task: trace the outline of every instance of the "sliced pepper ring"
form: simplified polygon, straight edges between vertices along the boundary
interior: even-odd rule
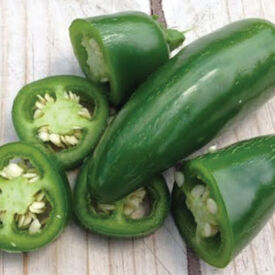
[[[73,20],[69,30],[71,40],[75,55],[80,65],[82,70],[88,78],[94,82],[105,84],[110,88],[109,97],[112,104],[116,105],[120,105],[124,103],[140,83],[161,65],[169,59],[169,49],[172,50],[182,44],[184,37],[183,33],[173,29],[166,29],[157,22],[156,17],[152,17],[142,12],[122,12],[113,14]]]
[[[12,252],[20,252],[33,250],[45,245],[57,238],[67,224],[71,213],[71,195],[69,185],[65,176],[58,167],[57,163],[47,154],[32,146],[24,143],[17,142],[8,144],[0,147],[0,229],[0,249]]]
[[[161,226],[169,212],[170,204],[170,198],[169,191],[165,182],[164,178],[160,176],[153,178],[151,184],[144,189],[142,188],[132,193],[125,198],[112,204],[97,204],[88,191],[87,178],[88,165],[86,163],[82,168],[78,176],[73,195],[74,207],[74,212],[79,222],[86,228],[93,232],[103,235],[111,237],[129,238],[132,237],[141,237],[151,233]],[[143,193],[142,197],[144,198],[144,192],[147,193],[150,204],[150,208],[149,213],[140,215],[134,218],[128,214],[135,213],[128,208],[127,199]],[[140,203],[142,199],[138,198],[137,204]],[[133,205],[136,205],[135,201],[132,200]]]
[[[66,169],[74,168],[93,150],[107,123],[108,113],[108,104],[102,92],[96,87],[81,77],[71,76],[55,76],[33,82],[23,87],[19,92],[14,101],[12,113],[14,126],[19,137],[24,141],[31,143],[39,143],[44,145],[50,152],[54,153],[62,166]]]
[[[172,211],[177,226],[184,239],[199,256],[208,263],[217,267],[225,267],[256,235],[262,228],[271,216],[273,212],[275,203],[275,160],[274,156],[275,146],[275,136],[264,136],[242,141],[220,150],[209,153],[185,162],[181,170],[184,175],[184,183],[174,185],[172,197]]]

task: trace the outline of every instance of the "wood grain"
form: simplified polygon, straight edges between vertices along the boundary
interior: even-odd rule
[[[47,0],[40,1],[34,0],[0,0],[0,145],[17,139],[11,120],[11,110],[12,102],[17,92],[24,84],[50,75],[63,74],[71,74],[82,75],[78,65],[73,55],[68,35],[68,28],[72,20],[78,17],[84,17],[126,10],[139,10],[159,15],[161,21],[171,27],[176,27],[183,30],[192,29],[187,34],[187,43],[232,21],[248,17],[261,17],[269,19],[275,22],[275,4],[274,0],[162,0]],[[185,246],[170,216],[169,215],[163,227],[154,234],[145,238],[133,240],[116,240],[104,238],[87,232],[72,221],[60,238],[49,246],[32,253],[16,254],[10,254],[0,251],[0,275],[73,274],[110,275],[145,275],[150,274],[155,275],[169,274],[173,275],[186,274],[230,274],[234,275],[253,274],[263,274],[268,275],[275,274],[275,219],[273,218],[249,246],[224,270],[219,270],[211,267],[196,258]],[[275,98],[248,118],[229,129],[211,143],[222,147],[235,141],[261,134],[273,133],[275,128]],[[165,176],[171,189],[173,181],[173,168],[165,172]],[[72,185],[77,171],[68,174]],[[206,151],[207,146],[193,155],[199,154]]]

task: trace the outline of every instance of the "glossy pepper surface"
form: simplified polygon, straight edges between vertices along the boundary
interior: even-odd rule
[[[210,264],[219,267],[225,267],[233,257],[237,255],[262,228],[273,213],[275,202],[275,136],[263,136],[240,142],[216,152],[207,154],[186,162],[181,169],[185,179],[183,185],[179,187],[175,183],[172,198],[172,211],[179,230],[185,240],[200,257]],[[208,219],[213,233],[201,231],[199,227],[203,224],[205,230],[208,231],[204,216]],[[207,187],[208,194],[201,192],[202,186]],[[205,208],[209,208],[212,215],[203,212]]]
[[[68,183],[66,177],[59,168],[59,165],[47,154],[33,146],[23,143],[16,142],[8,144],[0,147],[0,233],[0,249],[12,252],[30,251],[45,245],[54,240],[62,232],[66,225],[71,214],[71,195]]]
[[[183,34],[173,29],[166,29],[157,22],[156,18],[141,12],[123,12],[114,14],[74,20],[70,27],[70,36],[74,52],[85,75],[94,82],[105,84],[110,87],[109,98],[112,104],[117,105],[124,103],[138,85],[159,66],[168,60],[169,56],[169,51],[177,47],[183,42],[184,38]]]
[[[121,110],[103,136],[91,160],[88,176],[88,183],[91,190],[96,197],[103,202],[109,202],[117,200],[144,184],[147,179],[173,165],[208,142],[229,122],[255,108],[273,95],[275,80],[275,27],[270,23],[260,19],[248,19],[230,24],[192,43],[186,47],[149,77],[136,91],[131,98]]]
[[[17,133],[21,140],[31,143],[37,143],[41,144],[56,156],[63,168],[68,169],[73,168],[80,164],[83,158],[87,156],[94,148],[107,123],[108,113],[108,104],[102,92],[96,87],[83,78],[74,76],[54,76],[33,82],[23,87],[19,92],[15,99],[12,112],[13,122]]]
[[[101,204],[97,202],[89,191],[87,185],[87,172],[88,166],[84,165],[78,176],[74,191],[74,212],[79,222],[85,227],[93,232],[111,237],[118,237],[122,238],[139,237],[147,235],[155,231],[161,226],[169,212],[170,204],[170,197],[168,188],[163,177],[161,176],[157,176],[152,179],[149,186],[145,188],[139,188],[119,201],[111,204]]]

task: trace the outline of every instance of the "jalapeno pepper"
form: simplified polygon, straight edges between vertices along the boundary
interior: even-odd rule
[[[12,252],[28,251],[38,248],[47,244],[56,238],[62,232],[68,221],[71,211],[71,196],[69,186],[66,177],[58,167],[57,163],[48,155],[35,147],[27,144],[17,142],[8,144],[0,147],[0,249]]]
[[[155,17],[153,18],[141,12],[123,12],[114,14],[74,20],[70,27],[70,36],[74,52],[83,71],[88,78],[94,82],[105,84],[110,87],[109,98],[112,104],[117,105],[123,104],[137,86],[150,74],[158,67],[169,59],[169,51],[179,46],[184,41],[184,35],[176,30],[163,28],[157,21]]]
[[[61,165],[66,169],[73,168],[79,164],[83,158],[87,156],[92,151],[103,131],[107,123],[108,113],[108,107],[107,102],[104,96],[98,88],[82,78],[74,76],[56,76],[46,78],[29,84],[22,88],[15,99],[12,112],[14,125],[17,133],[22,140],[31,143],[39,143],[44,145],[51,153],[55,154]]]
[[[124,198],[112,204],[102,204],[97,202],[89,191],[87,185],[87,173],[88,165],[85,165],[79,173],[74,192],[74,211],[79,221],[83,226],[96,233],[112,237],[121,237],[125,238],[134,237],[139,237],[150,234],[159,228],[168,214],[170,203],[170,197],[168,188],[162,176],[157,176],[151,179],[149,186],[144,188],[142,187],[128,195]]]
[[[247,19],[229,25],[190,44],[149,77],[136,91],[131,98],[123,107],[104,134],[91,162],[88,177],[88,183],[91,191],[100,202],[109,202],[117,200],[141,186],[153,175],[162,171],[196,150],[211,140],[221,129],[235,118],[245,114],[254,109],[274,94],[275,74],[275,27],[270,23],[260,19]]]
[[[180,172],[184,174],[184,182],[180,187],[175,184],[172,199],[172,211],[179,230],[186,241],[200,257],[210,264],[219,267],[225,267],[233,257],[237,255],[262,228],[272,214],[275,204],[275,136],[263,136],[237,143],[222,150],[204,155],[186,162]]]

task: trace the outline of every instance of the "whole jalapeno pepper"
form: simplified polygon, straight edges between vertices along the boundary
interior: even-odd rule
[[[95,197],[102,202],[111,202],[117,200],[141,186],[154,175],[170,167],[208,142],[226,125],[234,118],[239,118],[264,102],[274,94],[275,76],[275,26],[269,22],[259,19],[247,19],[230,24],[213,33],[191,43],[149,77],[136,91],[131,98],[122,108],[110,126],[105,132],[91,160],[88,176],[88,184]]]
[[[12,252],[20,252],[33,250],[45,245],[57,238],[65,227],[71,214],[71,195],[69,186],[66,177],[58,167],[59,166],[49,155],[35,147],[24,143],[17,142],[8,144],[0,147],[0,249]]]
[[[159,24],[155,18],[141,12],[122,12],[113,14],[74,20],[69,28],[70,36],[75,55],[85,75],[92,81],[109,85],[110,90],[108,95],[112,104],[117,105],[124,103],[138,85],[159,66],[168,60],[170,51],[182,44],[184,37],[183,33],[177,31],[172,29],[166,29]]]
[[[179,186],[175,183],[172,198],[172,211],[177,227],[185,240],[200,257],[208,263],[217,267],[225,267],[248,243],[262,228],[272,214],[275,204],[275,136],[263,136],[240,142],[221,150],[198,157],[185,162],[179,173],[183,173],[185,181],[181,180]]]
[[[128,195],[124,198],[111,204],[102,204],[97,202],[89,191],[87,185],[87,172],[88,166],[87,164],[83,166],[80,172],[75,186],[73,199],[74,203],[74,212],[79,222],[85,227],[93,232],[111,237],[118,237],[122,238],[139,237],[147,235],[153,232],[161,226],[169,212],[170,202],[170,197],[168,188],[163,177],[161,176],[157,176],[151,179],[149,187],[142,187]]]
[[[54,76],[33,82],[23,87],[19,92],[14,101],[12,113],[13,121],[18,136],[24,141],[31,143],[38,143],[43,144],[51,153],[55,154],[62,167],[66,169],[74,168],[81,163],[82,159],[88,155],[93,150],[107,123],[108,113],[108,105],[104,96],[98,88],[81,77],[71,76]]]

